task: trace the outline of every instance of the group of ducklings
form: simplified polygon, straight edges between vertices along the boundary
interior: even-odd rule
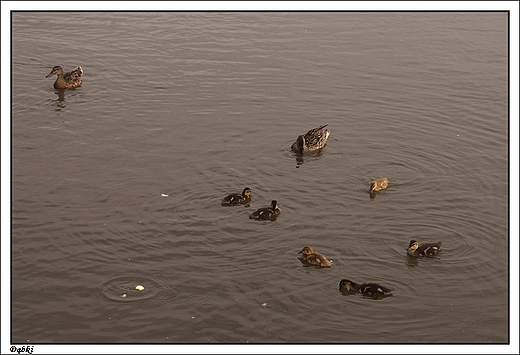
[[[301,155],[324,148],[331,131],[325,128],[327,125],[314,128],[302,135],[299,135],[296,140],[291,146],[291,150],[297,154]],[[350,292],[359,293],[371,297],[378,298],[391,295],[394,291],[387,287],[374,283],[357,283],[347,279],[342,279],[339,284],[339,288],[340,292]],[[54,66],[46,78],[57,75],[57,78],[53,85],[55,89],[73,89],[80,86],[82,82],[83,69],[79,66],[66,74],[60,66]],[[332,267],[332,262],[326,256],[313,250],[311,246],[306,246],[297,254],[301,254],[299,260],[304,264],[309,266],[324,267]],[[441,250],[442,242],[420,244],[415,240],[411,240],[407,249],[407,254],[413,257],[434,256]],[[272,200],[270,206],[257,209],[249,215],[249,219],[262,220],[274,220],[282,212],[276,200]],[[252,189],[246,186],[241,194],[230,194],[222,199],[222,206],[228,206],[250,204]],[[371,194],[388,188],[388,178],[380,178],[370,182],[370,187],[369,189]]]
[[[281,209],[278,205],[276,200],[272,200],[271,204],[267,207],[263,207],[258,209],[249,215],[249,219],[264,220],[274,220],[281,213]],[[251,188],[245,187],[242,193],[240,194],[237,193],[231,194],[222,199],[221,205],[225,206],[229,206],[245,204],[249,204],[251,201]]]
[[[391,295],[393,294],[393,290],[389,288],[376,283],[357,283],[347,279],[342,279],[339,283],[339,291],[343,293],[347,293],[351,292],[356,293],[360,293],[366,296],[374,298],[380,298]],[[442,242],[428,243],[419,244],[416,240],[411,240],[407,249],[407,254],[414,257],[418,257],[427,256],[431,257],[437,255],[442,247]],[[320,267],[332,267],[332,260],[327,259],[327,257],[321,253],[315,252],[312,247],[306,246],[297,254],[302,254],[299,258],[302,263],[306,265]]]
[[[324,148],[327,140],[330,134],[330,130],[326,129],[327,125],[322,126],[311,129],[307,133],[300,135],[292,145],[291,150],[297,154],[303,154],[315,151]],[[357,283],[348,279],[342,279],[339,283],[339,291],[343,293],[359,293],[366,296],[374,298],[381,298],[393,294],[393,290],[389,288],[376,283]],[[299,259],[305,266],[326,267],[331,267],[333,261],[328,259],[324,254],[315,251],[309,246],[305,246],[299,253]],[[407,249],[407,254],[414,257],[425,256],[434,256],[441,250],[442,242],[420,244],[415,240],[411,240]],[[276,200],[272,200],[271,205],[267,207],[260,208],[249,215],[249,218],[259,220],[274,220],[281,212]],[[222,206],[228,206],[246,204],[251,203],[251,188],[245,187],[241,194],[230,194],[222,199]],[[371,181],[369,189],[371,194],[388,188],[388,178],[381,178]]]
[[[314,128],[302,135],[299,135],[291,147],[292,151],[298,154],[303,154],[321,149],[325,146],[328,138],[330,134],[330,130],[326,129],[327,125],[322,125],[322,126]],[[260,208],[249,215],[249,219],[264,220],[274,220],[281,214],[281,210],[276,200],[272,200],[269,206]],[[225,206],[247,204],[251,202],[251,188],[245,187],[241,194],[235,193],[229,195],[222,199],[222,205]]]

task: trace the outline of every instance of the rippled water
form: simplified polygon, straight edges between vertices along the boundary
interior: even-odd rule
[[[508,14],[502,13],[158,13],[13,13],[12,177],[12,343],[504,343],[509,342],[508,95]],[[323,123],[332,131],[327,146],[320,154],[298,158],[288,149],[298,135]],[[378,300],[338,293],[338,282],[345,277],[358,282],[377,282],[395,290],[393,296]],[[62,93],[52,88],[53,79],[44,78],[55,64],[69,70],[80,64],[85,72],[82,87]],[[443,241],[443,250],[437,257],[418,260],[405,255],[410,240]],[[334,260],[331,268],[317,269],[300,264],[297,253],[307,244]],[[249,220],[248,214],[274,199],[278,201],[283,212],[274,223]],[[250,206],[221,207],[220,199],[247,186],[253,190]],[[386,176],[391,187],[371,197],[367,189],[370,179]]]

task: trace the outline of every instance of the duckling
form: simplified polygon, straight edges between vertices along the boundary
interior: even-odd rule
[[[251,190],[249,187],[245,187],[242,193],[243,194],[230,194],[224,198],[223,197],[221,205],[226,206],[245,204],[251,202]]]
[[[266,207],[258,209],[249,215],[250,220],[251,219],[262,220],[274,220],[281,212],[281,210],[278,205],[276,200],[272,200],[270,207]]]
[[[46,77],[47,78],[57,74],[57,78],[54,84],[54,89],[74,89],[82,84],[82,79],[83,69],[79,66],[70,72],[64,73],[62,68],[59,66],[54,66],[51,71]]]
[[[432,256],[436,255],[441,250],[442,244],[441,240],[435,243],[424,243],[420,244],[415,240],[411,240],[407,250],[408,255],[416,257],[419,256]]]
[[[304,264],[306,264],[314,266],[327,267],[331,267],[333,261],[329,261],[323,254],[319,253],[313,251],[312,247],[308,246],[306,246],[297,254],[302,254],[302,256],[298,259]]]
[[[330,134],[330,130],[324,128],[329,125],[323,125],[312,129],[303,135],[298,136],[297,141],[291,145],[291,150],[298,154],[302,154],[320,149],[325,147],[328,138]]]
[[[375,283],[367,283],[359,284],[347,279],[342,279],[339,284],[339,292],[355,292],[360,293],[367,296],[374,297],[382,297],[390,295],[393,293],[393,290]]]
[[[379,191],[386,189],[388,186],[388,179],[386,178],[382,178],[378,179],[371,181],[370,186],[370,192]]]

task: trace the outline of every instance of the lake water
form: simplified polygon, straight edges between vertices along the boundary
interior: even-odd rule
[[[507,12],[363,13],[356,12],[136,13],[17,13],[12,14],[12,301],[11,342],[20,344],[91,343],[500,343],[509,343],[509,217],[508,16]],[[322,153],[298,158],[289,150],[298,135],[325,123],[332,133]],[[392,296],[377,300],[338,291],[339,280],[346,278],[359,282],[376,282],[395,290]],[[79,65],[84,69],[83,85],[75,90],[56,91],[46,76],[56,64],[68,71]],[[443,241],[443,250],[434,258],[410,258],[405,252],[411,238],[423,242]],[[333,259],[333,267],[319,269],[302,265],[297,254],[306,244]],[[277,199],[283,213],[275,221],[259,222],[248,218],[249,213]],[[252,189],[252,202],[247,206],[221,207],[220,199],[247,186]],[[371,197],[367,188],[371,179],[385,176],[390,188]]]

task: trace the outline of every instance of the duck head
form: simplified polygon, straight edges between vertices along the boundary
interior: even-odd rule
[[[342,279],[339,284],[339,288],[340,292],[342,290],[350,291],[353,283],[351,280],[346,279]]]
[[[306,145],[305,139],[303,135],[299,135],[297,138],[296,142],[293,145],[292,149],[298,153],[303,154],[305,149],[305,145]]]
[[[63,75],[63,68],[62,70],[61,66],[54,66],[51,71],[46,77],[47,78],[48,78],[54,75],[59,75],[57,76]]]
[[[306,246],[297,254],[301,254],[305,256],[305,255],[309,255],[313,253],[313,251],[312,247],[308,246]]]
[[[415,251],[418,247],[419,245],[417,241],[415,240],[411,240],[409,246],[408,245],[407,251]]]
[[[242,193],[242,196],[247,197],[249,197],[251,194],[251,189],[248,187],[244,188],[244,189]]]

